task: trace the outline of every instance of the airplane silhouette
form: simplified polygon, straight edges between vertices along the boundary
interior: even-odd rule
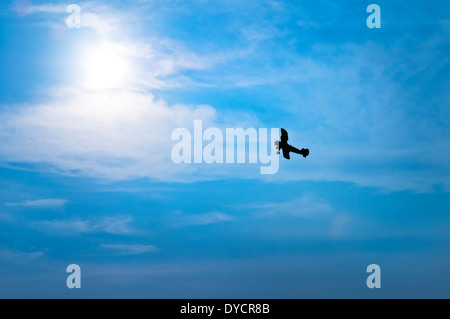
[[[280,149],[281,149],[283,153],[283,157],[287,159],[290,159],[290,152],[296,153],[302,155],[305,159],[309,154],[309,149],[302,148],[301,150],[300,150],[292,146],[287,143],[288,139],[288,134],[286,130],[282,128],[281,129],[281,138],[280,136],[281,141],[275,141],[275,143],[277,150],[277,154],[280,154]]]

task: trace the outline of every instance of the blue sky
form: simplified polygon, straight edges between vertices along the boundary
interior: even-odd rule
[[[430,298],[450,297],[450,194],[450,148],[449,77],[450,26],[448,1],[380,1],[382,29],[369,29],[366,25],[368,1],[288,1],[81,1],[81,28],[67,28],[66,1],[3,1],[0,6],[0,297],[77,298],[82,297],[197,298]],[[292,145],[311,149],[309,158],[293,157],[288,161],[281,158],[278,174],[260,175],[260,164],[174,164],[171,159],[171,133],[177,126],[192,129],[194,120],[203,120],[204,127],[287,128]],[[382,267],[382,289],[366,288],[366,266],[375,263]],[[66,266],[73,263],[81,265],[82,289],[66,288]]]

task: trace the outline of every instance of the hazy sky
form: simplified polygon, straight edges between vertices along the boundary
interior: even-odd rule
[[[366,24],[368,2],[355,1],[176,0],[104,1],[72,2],[81,8],[80,28],[68,28],[67,1],[2,1],[0,10],[0,297],[63,297],[235,298],[372,297],[450,297],[450,84],[450,26],[448,1],[373,1],[381,7],[381,29],[369,29]],[[171,158],[173,129],[184,126],[193,132],[193,120],[202,120],[204,128],[286,128],[292,145],[311,149],[307,159],[292,154],[290,161],[281,158],[278,174],[260,175],[260,164],[174,164]],[[82,273],[82,289],[66,288],[66,266],[78,263]],[[370,263],[381,266],[382,289],[368,289],[366,268]]]

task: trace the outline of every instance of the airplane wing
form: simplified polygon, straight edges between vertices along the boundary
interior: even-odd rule
[[[290,153],[289,149],[285,148],[282,148],[283,156],[284,158],[289,159],[290,159],[290,154],[288,153]]]
[[[288,134],[286,130],[282,128],[281,129],[281,141],[282,143],[286,143],[288,140]]]

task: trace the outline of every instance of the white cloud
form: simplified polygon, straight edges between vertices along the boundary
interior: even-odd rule
[[[100,247],[109,250],[113,251],[118,254],[121,255],[133,255],[144,254],[150,252],[154,252],[158,250],[155,246],[151,245],[131,244],[101,244]]]
[[[15,0],[13,3],[12,8],[17,14],[22,15],[27,15],[39,13],[61,13],[66,12],[67,5],[61,4],[48,4],[34,5],[31,1],[23,0]]]
[[[3,124],[0,128],[1,145],[0,152],[3,161],[51,164],[56,171],[65,174],[77,174],[115,180],[145,177],[164,179],[176,178],[177,174],[192,171],[193,167],[173,164],[170,155],[172,142],[170,138],[172,130],[177,127],[192,127],[194,119],[203,119],[205,126],[212,122],[216,115],[214,109],[208,106],[187,106],[179,105],[169,106],[163,101],[156,101],[151,94],[128,91],[116,90],[112,91],[70,93],[55,98],[46,104],[19,107],[8,113],[4,112],[0,114],[0,119]]]
[[[112,33],[117,30],[117,26],[120,20],[120,18],[116,16],[110,15],[100,15],[96,13],[82,11],[80,21],[81,19],[81,28],[89,28],[93,30],[97,33],[103,35],[107,35]]]
[[[0,158],[2,162],[20,162],[40,166],[44,165],[54,172],[71,175],[80,175],[112,180],[120,180],[147,177],[162,180],[183,180],[199,170],[199,166],[187,165],[177,165],[172,163],[170,154],[173,143],[170,139],[171,133],[177,127],[191,128],[195,120],[202,120],[205,127],[220,127],[218,115],[213,107],[206,105],[169,105],[163,100],[156,100],[152,94],[147,92],[147,88],[178,86],[187,82],[192,83],[187,77],[178,75],[184,69],[204,69],[216,64],[237,57],[233,52],[201,57],[170,40],[163,40],[155,38],[148,44],[133,42],[105,42],[94,44],[83,44],[79,61],[75,63],[78,69],[89,71],[86,67],[86,59],[104,45],[108,52],[113,51],[111,61],[122,61],[127,67],[126,78],[109,88],[89,87],[89,76],[81,78],[71,85],[49,89],[44,103],[4,107],[0,114],[0,120],[5,124],[0,127],[0,136],[3,142],[0,146]],[[249,116],[244,110],[227,114],[231,127],[251,121],[253,125],[260,122],[253,116]],[[219,168],[208,168],[209,173],[192,177],[196,179],[211,179],[210,173],[217,176],[230,173],[223,166]],[[96,72],[98,73],[105,69],[115,70],[116,65],[105,65]],[[106,76],[103,74],[95,77],[94,84]],[[221,119],[226,119],[227,113],[223,113]]]
[[[162,37],[152,36],[144,39],[124,40],[115,40],[114,42],[104,39],[80,47],[80,53],[81,61],[86,61],[102,46],[108,46],[108,50],[114,51],[126,61],[130,74],[125,85],[121,86],[128,89],[142,90],[149,89],[165,89],[183,87],[200,87],[221,86],[223,83],[221,77],[212,79],[209,78],[200,80],[186,75],[186,71],[201,71],[214,70],[218,67],[228,65],[231,61],[235,61],[249,56],[253,49],[219,49],[213,52],[200,54],[192,51],[184,45],[175,40]],[[118,66],[112,65],[111,69]],[[81,69],[85,66],[80,65]]]
[[[0,256],[2,260],[24,261],[27,261],[37,259],[45,255],[44,251],[24,252],[25,251],[13,250],[4,249],[0,250]]]
[[[262,219],[270,218],[273,223],[282,227],[270,227],[262,232],[260,228],[256,228],[258,236],[273,237],[278,240],[282,238],[292,238],[317,239],[321,240],[325,238],[337,240],[360,237],[358,225],[360,224],[361,217],[357,214],[352,213],[341,209],[320,198],[310,195],[306,195],[289,200],[278,197],[278,200],[245,204],[233,207],[241,213],[245,213],[253,218],[255,223]],[[280,185],[281,188],[290,186],[287,185]]]
[[[19,202],[7,203],[6,202],[5,206],[17,206],[32,207],[43,208],[60,207],[65,205],[68,201],[64,199],[42,199],[40,200],[27,200]]]
[[[116,31],[119,26],[127,17],[126,13],[122,12],[114,12],[110,7],[89,2],[78,2],[77,4],[80,8],[81,27],[86,28],[100,35],[109,35]],[[69,17],[73,12],[66,12],[70,2],[63,4],[44,4],[34,5],[31,1],[23,0],[15,0],[12,7],[13,11],[20,15],[24,16],[36,14],[45,14],[46,22],[53,21],[65,26],[65,18]],[[44,25],[51,26],[51,24],[39,24]]]
[[[310,28],[317,28],[318,26],[318,24],[311,21],[298,20],[297,22],[296,22],[298,26],[306,28],[312,27]]]
[[[281,180],[351,181],[358,184],[391,190],[408,189],[427,191],[440,183],[447,190],[450,184],[450,169],[446,155],[450,149],[448,123],[448,97],[444,94],[429,101],[416,101],[428,91],[417,84],[417,90],[407,91],[401,84],[421,75],[441,72],[446,62],[435,63],[435,52],[449,41],[441,35],[432,38],[419,46],[413,56],[399,45],[388,48],[371,42],[359,43],[313,45],[305,56],[288,47],[280,47],[280,53],[273,55],[272,46],[254,46],[246,50],[222,51],[222,46],[213,54],[199,54],[174,40],[159,36],[129,41],[116,40],[131,37],[112,37],[114,46],[133,71],[123,86],[114,91],[88,91],[78,83],[64,92],[53,91],[47,103],[13,107],[0,113],[1,161],[45,164],[58,173],[90,176],[108,179],[125,179],[147,177],[165,180],[211,179],[225,176],[218,171],[247,177],[251,175],[228,165],[212,169],[200,176],[198,166],[191,165],[175,166],[170,161],[170,131],[176,127],[190,127],[194,118],[212,123],[220,116],[212,106],[168,105],[163,101],[155,101],[151,93],[142,93],[149,89],[165,89],[184,86],[245,87],[267,85],[282,93],[271,95],[271,111],[284,110],[286,127],[295,139],[292,144],[310,148],[311,155],[299,164],[296,159],[280,162],[280,172],[270,179]],[[129,23],[132,12],[137,13],[139,9],[123,12],[88,2],[82,5],[85,27],[96,31],[100,42]],[[239,30],[258,43],[266,36],[274,36],[271,24],[262,19],[259,24],[239,24]],[[295,18],[299,26],[314,26],[314,22],[300,16]],[[59,9],[49,6],[38,6],[31,11],[51,12]],[[202,71],[198,77],[186,74],[186,70]],[[448,33],[448,21],[440,21],[444,31]],[[230,119],[242,118],[233,110]],[[252,115],[252,127],[259,120]],[[413,114],[420,112],[429,108],[430,112],[423,111],[423,116]],[[90,47],[83,52],[92,53]]]
[[[31,223],[31,227],[47,233],[67,236],[71,236],[79,234],[96,233],[106,233],[122,235],[131,235],[136,234],[136,230],[130,225],[133,220],[132,216],[116,216],[110,217],[106,216],[91,220],[83,219],[60,220],[44,221],[39,221]]]
[[[233,216],[220,212],[209,212],[211,213],[197,214],[178,214],[176,217],[176,225],[206,225],[213,224],[230,221],[234,219]]]
[[[162,100],[155,100],[154,95],[145,91],[150,88],[163,88],[193,85],[195,81],[179,73],[184,70],[203,70],[247,53],[233,51],[207,55],[198,55],[175,41],[155,36],[144,41],[121,41],[116,39],[130,37],[109,37],[107,33],[127,21],[127,12],[116,11],[106,6],[86,2],[81,4],[84,26],[94,29],[100,36],[91,43],[79,44],[78,62],[73,59],[67,62],[81,73],[74,83],[58,88],[49,89],[45,102],[5,107],[0,112],[0,120],[5,124],[0,127],[0,161],[4,163],[13,162],[29,163],[36,169],[45,166],[47,170],[62,174],[90,176],[103,179],[118,180],[148,177],[163,180],[183,180],[198,170],[198,166],[173,164],[170,157],[172,142],[170,138],[173,129],[179,127],[191,127],[195,119],[202,119],[205,126],[211,126],[217,118],[216,109],[206,105],[169,105]],[[119,61],[126,65],[127,74],[115,74],[118,65],[105,65],[94,74],[94,87],[85,84],[92,83],[92,64],[86,63],[95,52],[104,52],[101,46],[106,46],[108,52],[112,51],[111,63]],[[30,14],[40,11],[49,13],[58,11],[55,6],[37,7],[25,2],[16,4]],[[109,75],[123,77],[122,81],[115,81],[111,87],[97,88],[99,82]],[[210,169],[215,175],[220,170]],[[103,70],[109,70],[105,76]]]
[[[435,186],[440,184],[448,191],[450,184],[450,166],[446,155],[450,149],[448,117],[448,96],[438,92],[446,86],[439,81],[431,83],[431,74],[442,72],[442,65],[434,63],[432,59],[442,42],[438,44],[421,44],[414,55],[409,55],[407,49],[399,48],[386,49],[383,45],[369,42],[359,44],[349,43],[340,46],[332,45],[317,45],[314,54],[321,58],[309,60],[314,65],[305,70],[308,80],[295,87],[300,92],[294,103],[285,106],[293,118],[286,125],[292,145],[310,148],[310,156],[305,160],[295,158],[288,161],[280,161],[280,171],[275,178],[286,181],[310,180],[321,181],[349,181],[360,185],[380,188],[387,191],[409,189],[416,191],[432,191]],[[423,77],[424,72],[430,79]]]
[[[136,233],[136,230],[132,228],[130,224],[133,220],[132,216],[115,216],[113,217],[103,217],[99,222],[92,224],[92,230],[95,231],[99,230],[107,233],[116,234],[123,234],[123,235]]]
[[[128,67],[133,69],[133,74],[128,78],[126,87],[142,90],[148,88],[156,89],[186,86],[211,86],[209,81],[199,82],[179,73],[184,70],[204,70],[231,60],[248,56],[250,49],[231,49],[225,50],[221,47],[214,52],[207,54],[197,54],[178,41],[165,37],[162,32],[154,32],[154,35],[139,39],[130,36],[129,31],[133,29],[131,21],[149,19],[145,15],[146,13],[137,7],[119,10],[111,6],[95,2],[86,1],[78,4],[81,10],[81,25],[80,34],[90,35],[86,37],[80,37],[85,41],[92,40],[94,46],[79,47],[81,60],[85,60],[95,52],[95,46],[100,46],[107,42],[117,48],[123,56],[132,60]],[[22,15],[29,15],[39,13],[46,13],[41,22],[33,22],[38,25],[48,27],[57,36],[68,30],[64,19],[70,15],[66,10],[68,4],[58,5],[49,4],[41,5],[33,5],[31,1],[19,0],[13,4],[13,10]],[[67,63],[71,65],[78,63],[72,60]],[[111,65],[109,69],[114,69],[117,65]],[[77,69],[83,66],[77,65]]]
[[[265,217],[283,215],[288,215],[312,218],[325,215],[331,215],[336,213],[335,209],[328,203],[322,200],[309,196],[305,196],[289,201],[268,202],[262,203],[252,203],[236,207],[240,209],[256,211],[259,217]]]

